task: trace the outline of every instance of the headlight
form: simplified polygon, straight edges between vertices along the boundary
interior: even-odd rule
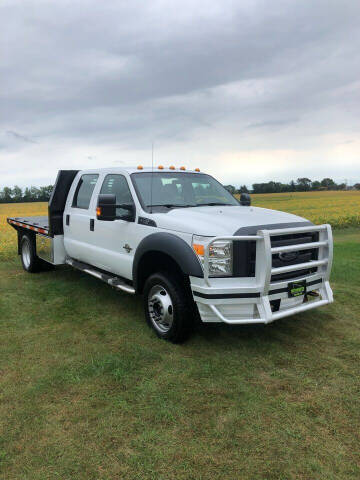
[[[209,276],[215,277],[218,276],[231,276],[233,263],[232,254],[232,241],[217,241],[210,246],[209,253]],[[194,250],[202,264],[204,267],[204,255],[207,244],[211,241],[212,237],[207,237],[194,235],[192,245]]]

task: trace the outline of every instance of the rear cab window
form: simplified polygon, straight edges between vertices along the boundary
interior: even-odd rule
[[[88,209],[90,205],[91,198],[99,176],[98,174],[86,174],[82,175],[76,188],[73,199],[72,208]]]

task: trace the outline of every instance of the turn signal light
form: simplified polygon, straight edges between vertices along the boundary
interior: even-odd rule
[[[205,249],[203,244],[192,244],[193,248],[197,255],[202,256],[204,256]]]
[[[142,165],[138,165],[137,168],[138,170],[142,170],[143,168],[143,166]]]
[[[184,170],[183,171],[187,169],[183,166],[182,167],[181,165],[180,170]]]

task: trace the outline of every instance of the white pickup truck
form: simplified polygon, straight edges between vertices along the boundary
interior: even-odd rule
[[[158,167],[154,169],[140,167],[114,168],[80,171],[60,170],[49,202],[48,217],[8,218],[8,223],[16,229],[18,234],[18,249],[24,269],[29,272],[40,271],[46,263],[54,265],[66,264],[96,277],[115,288],[128,293],[143,295],[146,320],[159,337],[175,342],[185,340],[195,320],[200,318],[202,322],[223,322],[227,324],[266,324],[281,318],[333,302],[332,292],[329,282],[333,251],[332,231],[329,225],[316,226],[305,219],[288,213],[250,206],[250,195],[242,195],[239,202],[214,178],[197,170],[189,171],[182,167]]]

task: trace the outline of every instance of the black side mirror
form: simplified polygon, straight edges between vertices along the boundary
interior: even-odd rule
[[[241,193],[240,200],[240,204],[244,206],[250,206],[251,204],[251,199],[249,194],[247,193]]]
[[[98,220],[107,221],[113,221],[118,218],[123,220],[130,221],[135,221],[135,208],[133,204],[116,204],[116,196],[113,194],[100,194],[98,197],[98,202],[96,211],[96,215]],[[128,211],[128,214],[119,216],[116,215],[116,209],[119,208]]]
[[[99,194],[98,198],[98,202],[96,212],[96,216],[98,220],[109,221],[114,221],[116,217],[116,196],[113,194]]]
[[[123,214],[120,216],[115,217],[120,219],[131,222],[135,221],[135,206],[132,204],[119,204],[121,205],[116,205],[116,207],[125,210],[129,212],[127,214]]]

